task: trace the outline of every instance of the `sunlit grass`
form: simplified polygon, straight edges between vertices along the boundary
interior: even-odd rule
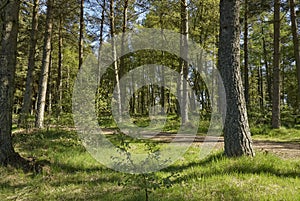
[[[255,139],[266,139],[279,141],[283,141],[300,142],[300,129],[294,128],[288,128],[282,127],[278,129],[272,129],[266,126],[261,126],[263,127],[255,127],[251,128],[251,132]]]
[[[181,117],[180,117],[175,114],[169,114],[171,115],[163,116],[159,116],[155,117],[154,121],[159,121],[153,128],[152,126],[152,130],[156,130],[158,129],[163,132],[172,133],[177,133],[181,125]],[[131,116],[130,120],[130,124],[122,126],[125,128],[131,129],[134,126],[142,128],[146,128],[151,131],[149,127],[151,119],[146,115],[142,116]],[[102,116],[98,118],[99,126],[103,128],[107,128],[116,129],[117,125],[115,121],[113,120],[112,116]],[[210,121],[205,119],[201,119],[199,122],[198,128],[198,132],[199,134],[203,134],[207,133],[210,123]],[[162,122],[164,123],[162,126]]]
[[[44,162],[43,173],[36,175],[9,168],[0,168],[0,200],[98,200],[109,201],[113,200],[138,201],[145,200],[145,193],[135,180],[137,176],[116,172],[101,165],[86,152],[75,132],[55,130],[33,132],[28,134],[22,133],[15,134],[14,139],[17,151],[26,157],[33,157]],[[172,186],[168,188],[163,185],[156,189],[151,189],[149,200],[157,201],[208,200],[300,200],[300,160],[284,160],[272,154],[257,153],[256,157],[252,158],[245,157],[229,159],[223,156],[222,150],[216,151],[204,159],[199,159],[200,150],[198,146],[192,146],[179,160],[167,168],[155,173],[157,180],[162,180],[166,177],[171,175]],[[130,182],[126,184],[127,178],[132,178]],[[134,148],[139,150],[140,143]],[[289,132],[282,131],[282,135]]]

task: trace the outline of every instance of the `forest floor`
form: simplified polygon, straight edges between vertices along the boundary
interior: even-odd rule
[[[300,139],[292,140],[281,140],[269,138],[264,139],[259,136],[253,136],[253,145],[254,149],[265,153],[266,154],[271,153],[276,155],[283,159],[296,159],[300,158]],[[218,150],[223,149],[224,145],[224,137],[218,137],[210,136],[209,139],[206,139],[206,136],[196,136],[193,143],[196,146],[202,146],[204,142],[207,146],[214,146],[213,150]],[[161,142],[170,143],[175,137],[184,140],[186,140],[186,137],[182,135],[182,136],[174,134],[166,133],[161,133],[156,135],[153,139]],[[116,131],[112,129],[103,129],[104,134],[112,134]]]
[[[284,159],[289,159],[300,158],[300,143],[298,142],[279,142],[264,140],[254,140],[254,148],[262,150],[266,152],[266,153],[270,152],[275,154]]]
[[[153,138],[163,143],[170,143],[175,136],[181,142],[193,142],[187,151],[173,164],[166,168],[154,173],[137,175],[118,172],[110,169],[98,162],[87,152],[73,127],[52,127],[48,129],[27,131],[23,130],[14,130],[13,138],[16,151],[26,158],[39,162],[42,166],[42,172],[38,174],[32,173],[26,173],[10,167],[0,167],[0,200],[48,200],[94,200],[109,201],[113,200],[132,201],[138,201],[145,200],[145,190],[152,193],[148,195],[150,201],[165,201],[234,200],[285,200],[289,201],[300,200],[300,145],[300,128],[284,128],[276,130],[262,129],[253,130],[254,147],[256,151],[256,156],[252,158],[246,157],[230,158],[224,157],[222,150],[224,145],[224,139],[220,137],[205,138],[204,134],[199,133],[195,139],[187,139],[187,136],[167,133],[159,133]],[[212,152],[205,158],[199,160],[199,154],[203,145],[213,146]],[[116,144],[116,129],[102,129],[111,141]],[[134,146],[139,151],[145,151],[143,146]]]

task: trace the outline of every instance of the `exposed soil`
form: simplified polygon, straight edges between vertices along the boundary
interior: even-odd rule
[[[300,159],[300,141],[290,142],[281,142],[265,140],[254,140],[253,143],[254,149],[257,151],[261,151],[267,154],[270,153],[274,154],[284,159]],[[224,138],[222,137],[215,137],[213,136],[209,137],[197,136],[194,138],[193,136],[179,135],[172,134],[166,133],[161,133],[159,134],[154,136],[154,137],[150,135],[151,136],[143,135],[143,136],[147,138],[148,137],[154,140],[155,140],[168,143],[175,139],[175,135],[176,137],[176,141],[179,143],[189,142],[193,141],[193,144],[197,146],[201,146],[204,142],[206,146],[214,146],[214,150],[223,149],[224,145]],[[104,130],[105,135],[106,134],[112,134],[111,130]]]
[[[270,153],[274,154],[284,159],[300,159],[300,142],[280,142],[265,140],[254,140],[253,142],[253,146],[256,152],[257,151],[261,151],[267,154]],[[196,137],[195,141],[193,142],[199,145],[203,143],[211,143],[214,147],[215,145],[215,149],[222,149],[224,146],[224,138],[222,137],[211,137],[211,140],[207,141],[204,142],[205,137]]]
[[[257,151],[261,151],[267,154],[270,153],[274,154],[284,159],[300,159],[300,142],[280,142],[265,140],[254,140],[253,142],[253,146],[256,152]],[[202,145],[204,143],[208,146],[214,146],[215,150],[219,149],[223,149],[224,145],[224,138],[222,137],[212,137],[206,138],[201,136],[197,136],[194,140],[194,144],[198,146]],[[172,140],[172,136],[171,138],[164,134],[157,135],[157,139],[170,142]]]
[[[273,141],[267,140],[253,140],[253,144],[255,151],[261,151],[267,154],[270,153],[274,154],[284,159],[300,159],[300,141],[284,142]],[[163,142],[168,143],[172,141],[176,135],[176,140],[178,143],[191,142],[193,141],[193,144],[197,146],[202,146],[204,142],[206,146],[213,146],[214,150],[223,149],[224,145],[224,137],[218,137],[210,136],[212,137],[196,136],[194,139],[194,136],[179,135],[167,133],[161,133],[156,135],[142,134],[144,137]],[[102,129],[103,134],[113,134],[117,131],[113,129]]]
[[[255,149],[262,150],[267,153],[272,153],[286,159],[292,159],[290,158],[296,159],[300,159],[300,142],[276,142],[264,140],[257,140],[253,143]]]

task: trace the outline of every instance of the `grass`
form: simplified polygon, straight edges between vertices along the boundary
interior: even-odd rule
[[[176,115],[168,115],[165,120],[165,124],[163,128],[161,128],[161,124],[154,124],[156,125],[152,128],[154,129],[156,129],[158,128],[164,132],[176,132],[180,126],[180,118]],[[149,126],[151,121],[149,117],[144,115],[145,116],[140,115],[136,115],[136,116],[131,117],[130,121],[131,121],[129,125],[125,126],[128,128],[132,128],[134,126],[143,127],[147,127]],[[105,115],[100,117],[99,117],[98,121],[101,126],[101,127],[106,128],[116,129],[117,128],[117,124],[116,123],[111,115]],[[160,117],[162,118],[157,118],[154,120],[160,120],[160,121],[164,120],[164,117]]]
[[[157,123],[151,128],[149,128],[150,122],[151,121],[149,117],[144,115],[144,116],[140,115],[132,116],[130,120],[133,122],[125,127],[129,129],[134,126],[143,127],[149,127],[147,129],[147,130],[151,130],[151,129],[155,130],[159,129],[163,132],[172,133],[177,133],[181,123],[181,118],[175,114],[171,114],[166,116],[166,120],[165,117],[156,117],[155,121],[156,120],[160,120],[162,123],[164,119],[165,121],[165,125],[163,125],[163,128],[161,123]],[[110,115],[103,115],[98,118],[99,125],[103,128],[117,129],[117,125],[112,116]],[[199,135],[205,135],[207,132],[209,128],[210,124],[210,120],[205,118],[203,118],[199,121],[198,130],[199,131],[197,131]]]
[[[33,157],[43,161],[45,165],[41,174],[36,175],[9,168],[0,167],[0,200],[98,200],[105,201],[118,200],[127,201],[140,201],[145,200],[145,193],[139,184],[139,176],[116,172],[103,166],[93,159],[85,150],[74,131],[52,130],[38,131],[27,134],[19,133],[14,135],[14,139],[16,150],[26,157]],[[205,159],[199,160],[199,147],[193,145],[185,155],[171,166],[156,173],[151,178],[159,182],[170,176],[171,188],[164,185],[159,188],[153,189],[149,196],[149,200],[161,201],[206,200],[300,200],[300,160],[283,160],[272,154],[265,154],[258,152],[256,157],[252,158],[245,157],[229,159],[223,156],[221,150],[213,153]],[[280,131],[283,137],[285,131]]]
[[[270,140],[284,142],[300,142],[300,128],[288,128],[282,127],[278,129],[271,129],[270,127],[264,126],[260,126],[262,127],[253,127],[251,128],[251,132],[254,138],[255,139],[266,140]]]

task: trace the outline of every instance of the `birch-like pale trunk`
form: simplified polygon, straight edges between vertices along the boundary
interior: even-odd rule
[[[115,75],[116,85],[115,84],[117,95],[117,103],[118,107],[117,109],[119,121],[122,121],[122,112],[121,97],[120,88],[119,75],[119,71],[117,57],[116,46],[114,36],[115,38],[115,24],[114,5],[114,0],[110,0],[110,30],[112,49],[112,53],[113,63]]]
[[[186,124],[189,120],[188,113],[188,93],[187,89],[188,69],[188,62],[184,59],[182,58],[187,58],[188,56],[188,15],[187,4],[187,0],[181,0],[181,45],[180,50],[181,58],[180,62],[181,68],[181,94],[180,92],[181,98],[180,96],[181,102],[181,110],[182,124]]]

